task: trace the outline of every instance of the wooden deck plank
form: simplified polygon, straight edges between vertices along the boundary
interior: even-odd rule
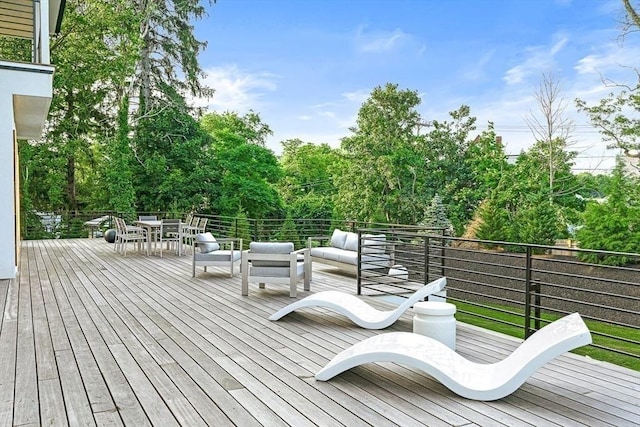
[[[162,258],[131,252],[124,258],[102,239],[24,241],[19,279],[0,284],[0,300],[4,312],[0,331],[0,425],[81,422],[100,425],[349,425],[444,425],[577,426],[636,425],[640,417],[638,372],[572,355],[561,356],[540,369],[514,394],[495,402],[477,402],[461,398],[424,373],[393,363],[370,364],[355,368],[327,382],[316,382],[312,375],[339,351],[365,338],[389,331],[411,331],[411,309],[386,331],[364,331],[330,310],[315,308],[302,310],[273,323],[266,318],[273,312],[292,301],[285,286],[269,285],[262,291],[253,284],[248,298],[240,296],[240,277],[229,278],[224,270],[215,268],[191,278],[190,258],[168,254]],[[459,323],[457,330],[457,348],[463,356],[491,363],[508,356],[519,341]],[[355,294],[355,279],[326,268],[315,271],[311,293],[334,288]],[[377,307],[390,307],[382,298],[362,296]]]
[[[15,367],[15,387],[13,424],[40,424],[39,411],[40,413],[38,394],[36,357],[34,339],[34,330],[32,318],[31,282],[39,286],[38,273],[33,251],[29,251],[29,270],[20,276],[18,294],[17,329],[17,343]]]
[[[60,312],[78,365],[80,369],[88,396],[94,413],[107,414],[114,412],[130,425],[149,425],[148,419],[141,407],[134,393],[110,352],[103,338],[94,324],[89,313],[78,298],[73,286],[68,285],[73,279],[72,272],[69,268],[67,257],[52,256],[53,265],[58,276],[54,289],[57,305]],[[44,241],[45,246],[54,254],[60,250],[60,243],[55,241]],[[102,415],[102,419],[109,420],[114,417]]]

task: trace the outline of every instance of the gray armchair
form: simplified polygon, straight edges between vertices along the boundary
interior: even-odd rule
[[[215,239],[211,233],[203,233],[197,234],[193,243],[192,258],[192,277],[196,276],[196,266],[203,266],[206,273],[208,266],[216,266],[229,268],[230,277],[233,277],[235,265],[240,265],[241,260],[243,240],[239,238],[231,238]],[[228,247],[228,249],[222,249],[222,247]]]
[[[294,252],[294,244],[290,242],[251,242],[249,250],[242,251],[242,295],[248,295],[248,281],[258,282],[260,288],[265,288],[265,283],[290,284],[290,297],[297,297],[297,284],[299,280],[304,280],[304,290],[310,290],[311,266],[308,247]]]

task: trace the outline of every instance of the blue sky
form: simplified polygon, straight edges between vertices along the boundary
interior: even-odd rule
[[[620,65],[639,67],[640,41],[638,35],[619,43],[622,0],[236,0],[220,0],[207,10],[209,15],[196,23],[196,37],[209,45],[199,58],[206,75],[205,83],[217,90],[213,98],[198,102],[215,111],[258,112],[274,133],[267,145],[278,155],[281,151],[280,141],[292,138],[339,147],[341,137],[349,136],[359,108],[374,87],[389,82],[398,84],[400,88],[418,91],[423,101],[418,109],[425,120],[446,120],[449,112],[466,103],[477,120],[478,133],[485,129],[488,121],[494,121],[497,134],[502,135],[508,154],[517,154],[535,141],[525,119],[540,111],[533,97],[545,72],[561,82],[567,117],[575,122],[571,147],[580,153],[576,168],[604,171],[613,164],[613,159],[583,113],[576,112],[574,99],[578,97],[594,104],[615,88],[603,86],[601,76],[623,83],[636,83],[634,74]]]

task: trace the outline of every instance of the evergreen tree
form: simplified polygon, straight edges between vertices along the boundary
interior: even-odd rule
[[[453,235],[453,228],[451,222],[448,217],[446,208],[443,203],[442,200],[437,193],[432,199],[430,204],[425,208],[423,218],[418,225],[424,228],[424,232],[431,233],[437,232],[438,233],[442,231],[445,235]]]
[[[132,162],[133,158],[129,138],[129,127],[128,122],[129,100],[126,94],[121,101],[118,113],[117,128],[117,133],[114,141],[106,147],[107,154],[100,164],[104,178],[104,183],[101,187],[102,197],[97,196],[95,208],[102,209],[106,208],[113,211],[127,214],[130,218],[135,212],[135,192],[133,186]]]
[[[230,232],[231,237],[239,238],[243,239],[243,246],[245,249],[249,247],[249,243],[253,240],[252,237],[253,230],[252,230],[246,213],[241,207],[234,216],[235,221]]]
[[[581,249],[593,249],[619,252],[640,253],[640,179],[626,176],[623,171],[623,165],[619,163],[613,173],[612,179],[604,202],[595,201],[589,202],[584,213],[584,222],[581,228],[577,231],[576,235]],[[623,265],[630,262],[639,262],[640,260],[622,256],[611,256],[601,257],[588,253],[580,253],[580,258],[589,262],[596,262],[611,265]]]
[[[193,21],[204,17],[205,9],[200,0],[135,0],[134,7],[140,19],[139,34],[141,41],[138,61],[132,87],[136,91],[140,101],[138,116],[141,117],[161,106],[172,102],[173,96],[166,89],[171,88],[182,96],[210,96],[214,92],[200,83],[203,73],[198,62],[198,55],[206,46],[206,42],[198,41],[194,35]]]
[[[300,239],[295,222],[293,220],[288,214],[277,234],[276,238],[278,241],[282,241],[293,242],[296,249],[298,249],[305,246],[305,245]]]

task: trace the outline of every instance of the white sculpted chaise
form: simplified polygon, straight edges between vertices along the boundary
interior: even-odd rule
[[[488,401],[500,399],[514,392],[539,368],[554,358],[568,351],[592,343],[591,334],[578,313],[574,313],[553,322],[540,329],[525,341],[510,355],[502,361],[491,364],[481,364],[470,361],[440,342],[426,336],[405,332],[394,332],[382,334],[366,339],[339,353],[322,369],[314,376],[317,380],[326,381],[347,370],[362,364],[376,362],[394,362],[420,369],[432,376],[452,391],[463,397],[475,400]]]
[[[308,307],[322,307],[331,309],[346,316],[360,327],[370,329],[382,329],[391,325],[409,308],[426,297],[442,290],[446,284],[446,278],[443,277],[423,286],[394,310],[384,311],[377,310],[356,296],[338,291],[325,291],[314,294],[288,305],[269,317],[270,320],[277,320],[297,309]]]

